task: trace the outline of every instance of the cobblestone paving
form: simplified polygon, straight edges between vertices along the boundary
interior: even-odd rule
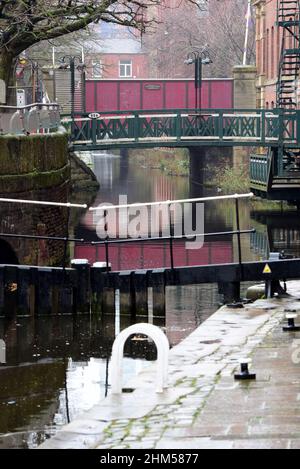
[[[154,392],[155,365],[146,369],[127,386],[136,390],[121,397],[111,396],[63,429],[53,438],[45,443],[42,448],[156,449],[169,448],[300,448],[300,377],[299,373],[300,351],[300,333],[282,333],[285,308],[300,309],[300,303],[295,296],[287,298],[259,301],[240,310],[220,309],[185,340],[170,352],[169,390],[160,395]],[[234,381],[234,375],[241,357],[252,357],[257,381],[244,383]],[[290,281],[289,290],[295,295],[300,294],[300,283]]]

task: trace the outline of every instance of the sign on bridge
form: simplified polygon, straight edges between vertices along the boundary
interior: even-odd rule
[[[91,119],[98,119],[102,116],[98,113],[90,113],[88,117]]]

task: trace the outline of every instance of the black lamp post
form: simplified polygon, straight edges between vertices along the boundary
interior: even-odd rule
[[[71,111],[72,127],[73,127],[75,115],[75,78],[76,62],[78,62],[77,69],[78,70],[82,72],[82,79],[84,84],[85,78],[84,73],[85,69],[85,65],[82,61],[82,57],[78,56],[67,55],[62,58],[60,68],[70,68],[71,80]],[[83,111],[85,111],[84,106],[85,108],[84,102],[85,104],[85,96],[82,97],[83,103]],[[67,62],[68,59],[68,64]]]
[[[202,79],[202,67],[204,64],[208,64],[212,63],[212,61],[207,53],[206,54],[203,49],[202,51],[193,51],[189,53],[185,62],[187,64],[194,64],[195,66],[194,81],[195,79],[195,109],[201,110],[202,105],[201,101]]]

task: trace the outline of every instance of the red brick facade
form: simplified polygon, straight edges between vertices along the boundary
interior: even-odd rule
[[[258,107],[264,107],[271,108],[276,106],[276,90],[282,42],[282,32],[283,28],[277,26],[277,0],[253,0],[252,4],[255,8],[256,20],[256,44],[257,80],[257,103]],[[285,48],[293,48],[293,36],[286,31],[285,34]]]
[[[281,39],[281,33],[276,24],[277,14],[277,0],[255,0],[253,3],[256,10],[256,42],[257,80],[257,101],[258,107],[267,107],[271,108],[275,106],[276,100],[276,87]]]
[[[123,79],[148,78],[149,74],[148,65],[148,58],[146,54],[142,53],[130,54],[112,54],[94,53],[86,57],[87,73],[87,79],[97,79],[101,78],[106,79]],[[125,74],[121,73],[125,70]],[[100,74],[97,74],[99,70]]]

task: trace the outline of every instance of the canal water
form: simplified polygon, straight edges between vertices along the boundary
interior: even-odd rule
[[[149,317],[112,316],[107,314],[100,317],[84,315],[75,318],[66,316],[33,318],[0,319],[0,339],[4,339],[6,346],[6,364],[0,367],[0,448],[34,448],[64,425],[95,404],[109,392],[110,373],[109,360],[111,349],[116,333],[135,322],[149,322]],[[183,199],[191,196],[190,178],[168,176],[164,172],[142,167],[125,158],[105,153],[89,155],[89,161],[101,185],[94,204],[105,203],[119,204],[120,196],[126,196],[128,203]],[[252,260],[268,257],[270,251],[285,250],[288,254],[300,255],[300,225],[298,212],[275,203],[270,205],[260,201],[250,203],[245,201],[240,204],[241,229],[247,229],[255,227],[256,234],[242,236],[243,260]],[[153,323],[165,329],[172,347],[177,344],[217,309],[220,299],[216,285],[204,285],[195,287],[169,288],[167,292],[167,317],[155,318]],[[126,244],[110,247],[110,261],[114,269],[148,268],[170,266],[169,244],[160,241]],[[202,248],[187,250],[185,242],[179,241],[174,242],[174,265],[187,265],[232,262],[237,260],[237,241],[233,235],[207,237]],[[204,211],[204,228],[206,233],[232,231],[237,227],[233,202],[207,202]],[[155,348],[151,342],[134,338],[126,344],[124,364],[125,381],[156,358]],[[87,211],[73,229],[72,235],[92,241],[98,241],[96,230],[99,220]],[[93,262],[105,260],[102,246],[77,244],[73,247],[72,258],[86,258]],[[208,190],[199,186],[198,191],[199,196],[220,194],[218,187]],[[174,226],[181,224],[181,219],[174,216]]]

